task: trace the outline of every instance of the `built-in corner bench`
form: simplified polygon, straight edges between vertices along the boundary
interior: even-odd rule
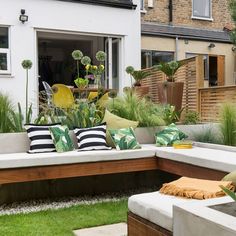
[[[196,143],[194,149],[174,149],[170,147],[162,148],[157,148],[156,153],[158,165],[158,168],[165,171],[183,176],[216,180],[220,180],[223,176],[232,171],[236,170],[236,149],[229,147],[223,147],[219,145],[205,144]],[[223,201],[229,201],[228,197],[224,197],[221,199],[213,199],[198,201],[200,200],[189,200],[161,194],[157,191],[152,193],[147,193],[135,195],[130,197],[128,203],[129,212],[128,213],[128,236],[158,236],[183,235],[172,233],[176,229],[181,233],[181,227],[184,227],[184,225],[181,226],[173,222],[179,222],[173,219],[173,208],[180,209],[183,205],[196,202],[196,204],[213,205],[216,203]],[[193,235],[205,235],[200,232]]]

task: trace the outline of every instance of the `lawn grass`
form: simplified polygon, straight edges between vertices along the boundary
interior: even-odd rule
[[[70,236],[74,235],[71,231],[76,229],[122,222],[126,222],[127,212],[127,199],[123,199],[116,202],[111,202],[99,203],[87,205],[79,205],[68,208],[61,209],[57,210],[50,210],[33,213],[26,214],[8,215],[0,216],[0,235],[9,236]]]

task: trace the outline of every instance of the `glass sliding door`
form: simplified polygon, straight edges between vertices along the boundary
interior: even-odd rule
[[[118,91],[119,91],[120,83],[120,43],[121,39],[117,38],[108,37],[105,41],[105,50],[107,54],[106,67],[106,87],[110,89],[115,89]]]

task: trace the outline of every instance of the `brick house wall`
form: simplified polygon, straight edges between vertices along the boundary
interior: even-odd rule
[[[229,9],[229,0],[212,0],[212,15],[213,21],[206,20],[192,19],[192,0],[173,0],[173,25],[193,27],[194,28],[199,28],[215,30],[222,30],[225,26],[229,26],[229,27],[233,26],[233,22],[232,22]],[[147,12],[144,14],[142,14],[142,22],[151,22],[161,24],[169,24],[169,0],[153,0],[153,8],[148,8],[148,0],[145,0],[145,8]]]

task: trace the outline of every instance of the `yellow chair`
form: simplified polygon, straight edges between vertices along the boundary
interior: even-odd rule
[[[102,95],[102,97],[98,99],[97,104],[103,107],[105,107],[107,103],[109,98],[108,93],[104,93],[106,94]],[[91,101],[95,100],[98,95],[98,92],[90,92],[88,96],[88,100]]]
[[[75,101],[71,89],[66,86],[67,85],[61,84],[54,84],[52,87],[53,92],[53,96],[52,97],[54,105],[61,108],[68,108],[72,107],[75,103]]]

